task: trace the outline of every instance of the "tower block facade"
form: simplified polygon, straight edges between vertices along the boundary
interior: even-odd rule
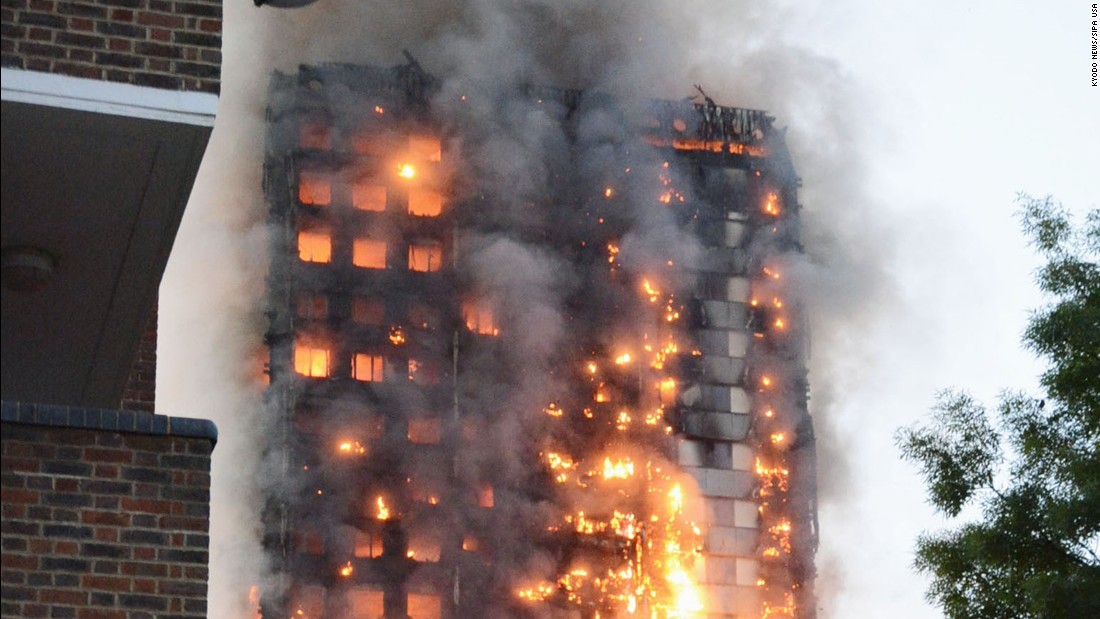
[[[806,336],[801,304],[786,281],[799,257],[797,179],[780,132],[762,111],[718,106],[712,100],[619,102],[599,93],[516,86],[505,101],[453,90],[412,63],[392,68],[335,65],[306,66],[272,80],[264,180],[272,243],[267,295],[269,481],[263,531],[274,575],[262,588],[262,617],[426,619],[477,617],[812,617],[816,534],[813,430],[807,409]],[[518,125],[537,134],[512,161],[486,159]],[[530,171],[538,160],[544,183],[537,192],[499,170]]]

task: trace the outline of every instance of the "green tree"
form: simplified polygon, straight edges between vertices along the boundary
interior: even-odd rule
[[[949,518],[981,513],[946,531],[922,534],[917,541],[915,568],[933,579],[926,597],[941,607],[948,619],[1100,618],[1100,304],[1100,210],[1091,209],[1083,226],[1075,227],[1062,204],[1021,194],[1017,198],[1024,231],[1046,262],[1037,275],[1037,284],[1051,299],[1046,306],[1033,312],[1023,338],[1024,346],[1046,360],[1048,367],[1039,380],[1045,396],[1036,398],[1019,392],[1003,392],[992,414],[963,391],[950,390],[940,393],[928,423],[900,429],[895,437],[903,457],[917,465],[926,482],[932,505]]]

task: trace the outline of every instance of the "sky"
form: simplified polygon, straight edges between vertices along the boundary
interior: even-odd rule
[[[1034,390],[1041,365],[1018,344],[1030,310],[1042,302],[1031,277],[1039,262],[1020,233],[1013,201],[1017,191],[1054,196],[1078,214],[1100,205],[1100,184],[1089,156],[1100,136],[1100,90],[1089,85],[1089,3],[1076,0],[1042,3],[1012,1],[889,3],[851,0],[788,2],[734,4],[745,13],[744,23],[722,21],[700,36],[745,55],[726,58],[739,83],[770,89],[771,72],[778,65],[776,93],[806,99],[784,107],[779,125],[790,123],[793,157],[803,177],[802,202],[808,225],[827,229],[849,259],[876,263],[862,272],[875,281],[852,287],[843,303],[835,300],[848,289],[835,286],[823,304],[858,309],[859,325],[814,335],[810,401],[819,432],[822,498],[819,590],[822,619],[877,617],[919,619],[941,616],[923,597],[927,582],[910,569],[916,535],[945,526],[927,504],[916,470],[900,461],[893,437],[897,428],[923,419],[941,388],[967,387],[980,401],[993,402],[1001,388]],[[230,400],[208,388],[212,377],[233,374],[231,360],[248,354],[249,343],[238,336],[243,325],[258,320],[247,301],[262,281],[262,231],[249,226],[259,203],[208,154],[162,287],[158,408],[162,413],[185,416],[220,407],[230,412],[216,419],[224,437],[215,453],[215,493],[232,497],[237,514],[220,502],[215,508],[214,556],[242,551],[219,537],[218,528],[256,507],[239,484],[258,464],[238,458],[248,449],[226,438],[248,426],[255,402],[235,391]],[[261,20],[290,45],[322,47],[325,0],[302,12],[254,8],[245,0],[225,4],[225,78],[212,147],[228,160],[253,155],[223,123],[239,109],[261,110],[264,80],[234,80],[243,56],[259,56],[249,70],[266,72],[281,64],[277,45],[257,45],[252,38]],[[842,117],[854,142],[826,167],[832,152],[808,123]],[[760,103],[747,91],[723,93],[720,104],[754,106]],[[236,320],[211,326],[210,309],[228,303]],[[685,1],[683,10],[707,10],[707,2]],[[769,64],[769,54],[791,51],[780,65]],[[193,351],[221,346],[223,359]],[[858,191],[834,192],[838,175],[842,186],[858,186]],[[258,186],[258,169],[242,183]],[[199,288],[216,291],[207,299],[193,292]],[[789,64],[806,58],[804,72]],[[195,238],[206,257],[195,257]],[[748,42],[720,40],[737,35]],[[262,128],[254,114],[251,129]]]
[[[822,507],[819,564],[827,616],[918,618],[941,616],[923,597],[927,582],[912,572],[913,540],[921,531],[939,529],[946,524],[931,511],[913,467],[899,461],[892,437],[897,427],[918,421],[927,413],[937,390],[962,386],[988,404],[1004,388],[1034,390],[1042,364],[1018,345],[1030,309],[1043,303],[1031,277],[1039,261],[1026,244],[1015,217],[1015,192],[1054,196],[1078,215],[1100,205],[1094,150],[1100,133],[1100,90],[1090,87],[1089,2],[962,2],[876,3],[849,0],[803,6],[793,15],[786,36],[836,61],[867,98],[877,132],[868,145],[874,155],[866,168],[868,193],[882,211],[875,216],[891,240],[887,274],[894,301],[877,314],[861,349],[865,363],[857,363],[826,423],[835,425],[830,434],[847,457],[849,478],[842,496],[829,496]]]

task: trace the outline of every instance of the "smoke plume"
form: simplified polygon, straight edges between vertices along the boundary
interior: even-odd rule
[[[162,285],[158,410],[172,415],[209,416],[220,426],[220,441],[214,454],[210,591],[210,617],[247,617],[247,589],[261,580],[265,564],[259,542],[264,421],[258,376],[264,324],[260,303],[268,261],[261,177],[268,83],[273,70],[294,72],[299,63],[338,61],[388,66],[401,62],[405,48],[442,83],[435,105],[463,137],[457,147],[477,184],[462,187],[464,198],[486,206],[481,221],[460,238],[466,280],[494,304],[508,333],[519,334],[508,351],[512,371],[495,386],[481,384],[467,396],[499,411],[489,431],[495,444],[533,444],[543,432],[545,417],[509,414],[558,399],[568,378],[555,371],[567,354],[565,333],[576,328],[576,308],[568,305],[586,289],[586,272],[538,242],[500,231],[555,227],[579,238],[592,222],[554,221],[555,207],[614,180],[600,176],[619,165],[612,154],[631,142],[612,106],[591,98],[579,108],[577,141],[564,134],[552,102],[540,105],[519,93],[525,85],[549,85],[601,93],[616,104],[649,97],[677,100],[694,94],[695,83],[720,103],[767,110],[790,126],[787,137],[802,184],[804,254],[792,267],[813,331],[811,407],[819,430],[822,494],[842,493],[842,458],[829,428],[830,385],[843,386],[838,359],[859,355],[854,329],[881,297],[883,255],[860,181],[863,111],[842,70],[830,62],[782,41],[783,8],[768,12],[755,3],[533,1],[482,0],[385,3],[325,0],[303,10],[279,11],[239,2],[225,4],[222,93],[215,130]],[[622,261],[638,271],[663,273],[665,290],[683,289],[700,249],[652,199],[660,185],[660,162],[640,159],[624,196]],[[484,471],[519,479],[531,470],[516,452],[464,454],[463,468],[473,485]],[[543,521],[552,515],[546,505],[497,496],[503,517]],[[523,566],[505,566],[543,576],[553,566],[532,550]],[[613,327],[608,333],[646,330],[646,324]],[[564,185],[563,178],[582,179],[577,187]],[[600,299],[607,303],[629,304],[626,299]]]

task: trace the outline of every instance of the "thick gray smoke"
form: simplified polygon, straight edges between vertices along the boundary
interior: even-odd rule
[[[256,477],[262,477],[259,360],[264,322],[259,310],[267,261],[261,174],[268,80],[273,69],[294,72],[299,63],[339,61],[387,66],[401,62],[404,48],[444,84],[437,103],[468,131],[460,150],[482,184],[468,191],[484,193],[502,227],[546,224],[547,198],[568,193],[554,173],[575,157],[578,176],[591,179],[610,162],[608,149],[629,138],[617,134],[621,127],[598,104],[583,112],[581,153],[571,153],[554,117],[515,96],[517,84],[542,84],[599,91],[621,101],[640,97],[683,98],[699,83],[719,103],[765,109],[790,126],[788,139],[803,186],[805,262],[795,269],[813,322],[812,409],[818,419],[822,489],[836,492],[840,456],[830,451],[828,407],[837,359],[859,350],[854,329],[875,303],[883,250],[867,239],[877,238],[859,179],[862,114],[841,71],[831,63],[779,42],[782,11],[769,13],[750,2],[623,1],[600,3],[552,0],[519,2],[505,0],[373,2],[322,0],[311,8],[289,11],[253,8],[250,2],[226,3],[222,94],[215,131],[162,286],[160,322],[161,345],[158,406],[162,414],[208,416],[218,423],[221,436],[214,460],[210,589],[211,617],[242,618],[248,615],[247,589],[261,580],[264,565],[258,539],[260,506]],[[559,258],[532,244],[483,230],[463,240],[471,280],[501,307],[509,332],[523,334],[523,365],[507,406],[548,401],[558,390],[552,371],[569,318],[562,301],[585,282]],[[696,250],[665,212],[635,198],[630,231],[623,239],[623,260],[644,269],[671,259],[681,268],[691,266]],[[503,417],[493,430],[502,442],[533,430],[521,419]],[[652,198],[652,178],[629,189]],[[488,459],[471,467],[502,464]],[[503,462],[522,472],[522,463]]]

